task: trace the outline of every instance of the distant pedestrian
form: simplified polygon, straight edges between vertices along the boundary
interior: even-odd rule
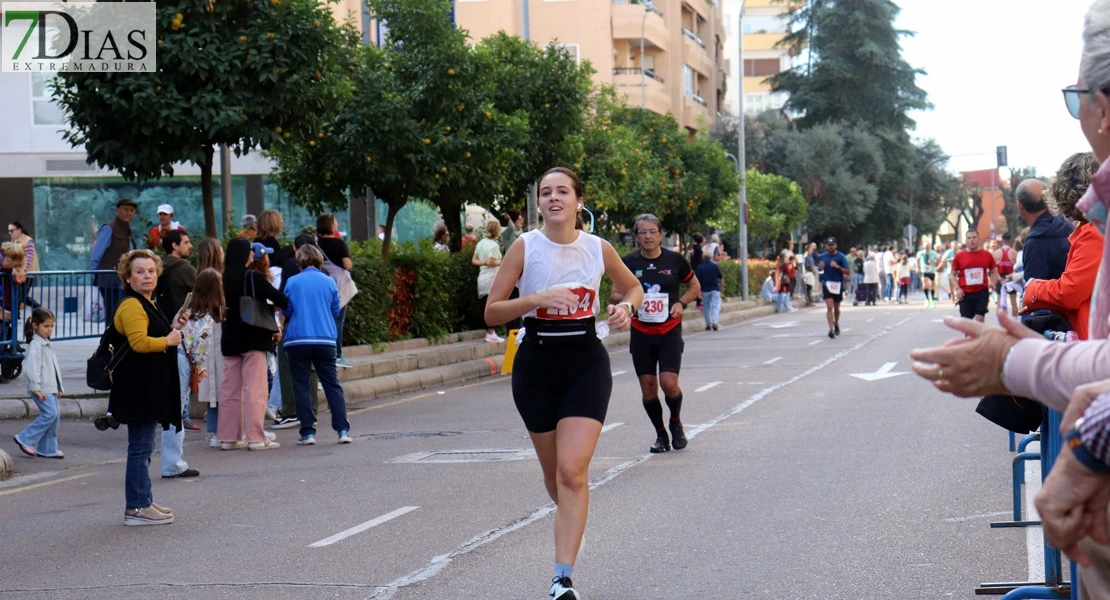
[[[898,289],[897,302],[903,304],[908,304],[908,300],[910,289],[912,282],[912,265],[907,254],[903,254],[900,258],[897,264],[897,275]]]
[[[220,329],[217,325],[223,321],[224,307],[224,298],[221,273],[214,268],[206,268],[197,275],[196,284],[189,303],[186,307],[188,321],[183,329],[184,341],[182,347],[187,355],[190,366],[190,380],[196,381],[198,399],[208,405],[206,416],[209,446],[218,448],[219,444],[216,434],[218,421],[218,392],[223,362],[219,351]]]
[[[280,267],[287,260],[293,258],[294,252],[291,246],[282,247],[279,240],[284,231],[284,220],[282,215],[279,211],[268,209],[261,212],[258,217],[257,227],[258,231],[255,241],[273,250],[270,262],[273,267]]]
[[[58,444],[58,426],[60,422],[60,412],[58,399],[64,391],[59,365],[50,341],[55,323],[54,314],[48,310],[40,307],[33,310],[25,325],[25,338],[28,345],[23,370],[29,392],[39,411],[39,416],[14,437],[21,452],[29,456],[63,459],[64,455]]]
[[[990,294],[997,277],[997,266],[991,253],[980,247],[978,233],[973,229],[966,233],[966,249],[957,254],[953,262],[950,277],[952,287],[955,291],[955,298],[959,304],[961,317],[983,322],[988,311]]]
[[[197,272],[187,258],[191,255],[192,246],[188,236],[179,230],[174,229],[165,233],[161,238],[163,254],[162,261],[163,269],[159,275],[155,298],[157,305],[165,315],[177,315],[182,308],[187,297],[193,290]],[[186,431],[201,431],[200,426],[189,420],[187,410],[191,392],[191,368],[183,346],[176,348],[179,373],[180,399],[182,415],[182,429],[175,432],[164,432],[162,436],[161,473],[163,478],[185,478],[198,476],[200,471],[190,468],[183,455],[183,444]]]
[[[257,217],[253,214],[245,214],[241,220],[241,227],[239,233],[239,237],[243,237],[249,240],[253,241],[257,235]]]
[[[309,391],[310,369],[314,368],[323,386],[331,415],[332,428],[336,431],[339,444],[348,444],[353,441],[349,434],[350,424],[346,416],[346,405],[344,393],[337,376],[335,355],[336,349],[336,318],[340,311],[338,288],[332,279],[320,271],[325,258],[316,246],[306,245],[297,250],[297,259],[301,272],[289,281],[285,289],[289,301],[283,312],[287,322],[283,344],[289,360],[297,412],[300,423],[300,437],[297,445],[316,445],[315,413],[311,404]]]
[[[863,282],[867,289],[867,293],[865,306],[875,306],[880,296],[879,289],[881,279],[878,256],[873,252],[866,256],[863,266]]]
[[[449,252],[449,240],[450,238],[447,226],[441,222],[436,225],[434,229],[432,239],[434,248],[438,251],[445,252]]]
[[[208,376],[198,384],[198,400],[206,405],[206,434],[209,438],[210,447],[220,447],[216,435],[218,423],[218,400],[220,385],[224,370],[223,356],[219,350],[221,346],[222,326],[214,326],[210,344],[216,350],[208,353],[204,365]],[[224,251],[218,239],[206,238],[197,245],[197,272],[211,269],[222,275],[224,268]],[[222,322],[225,313],[222,309],[218,321]]]
[[[228,243],[223,281],[226,313],[222,328],[221,350],[225,361],[224,377],[221,381],[219,400],[219,424],[217,433],[221,449],[232,450],[241,447],[238,442],[244,431],[248,450],[266,450],[280,447],[278,443],[267,439],[264,428],[267,397],[266,374],[266,353],[280,335],[244,322],[240,308],[240,298],[246,297],[270,303],[282,310],[288,306],[287,298],[272,286],[263,274],[247,269],[253,259],[253,250],[249,241],[239,236]]]
[[[491,220],[486,225],[484,238],[476,244],[471,260],[473,265],[479,266],[479,272],[477,278],[477,291],[479,298],[484,322],[484,315],[489,293],[494,279],[499,268],[502,257],[501,249],[498,240],[501,232],[500,226],[496,220]],[[487,325],[485,340],[491,343],[498,343],[506,341],[498,336],[494,328]]]
[[[10,246],[20,251],[24,254],[24,269],[28,272],[32,272],[40,270],[38,257],[33,239],[27,234],[23,224],[19,221],[11,221],[8,226],[8,233],[11,241],[3,243],[3,247]]]
[[[721,295],[723,287],[723,273],[718,264],[711,261],[703,261],[696,270],[696,276],[700,286],[700,292],[704,302],[703,314],[707,330],[719,330],[719,320],[721,301]]]
[[[322,271],[332,277],[341,293],[341,309],[335,318],[336,338],[336,363],[339,368],[350,368],[351,364],[343,355],[343,339],[345,318],[347,313],[347,301],[350,299],[343,296],[351,280],[350,273],[353,268],[348,246],[339,234],[337,218],[331,213],[323,213],[317,219],[316,228],[317,238],[316,243],[319,250],[323,253],[325,260]]]
[[[503,248],[503,252],[507,253],[509,249],[515,241],[523,232],[524,220],[524,216],[521,212],[514,210],[509,210],[502,215],[505,223],[501,239]]]
[[[109,399],[109,411],[117,422],[128,425],[128,451],[126,468],[124,524],[130,526],[170,524],[175,520],[172,510],[153,503],[149,473],[150,458],[154,448],[156,424],[161,424],[163,431],[181,430],[180,389],[176,347],[183,341],[175,318],[166,316],[152,301],[162,263],[158,256],[147,250],[136,250],[125,255],[119,260],[118,275],[124,286],[124,296],[114,315],[113,325],[117,338],[114,343],[127,349],[113,372],[113,382]]]
[[[284,349],[285,339],[279,341],[277,354],[278,358],[279,391],[281,398],[281,406],[271,429],[285,429],[299,426],[300,421],[297,417],[294,390],[288,356]],[[282,264],[283,277],[279,289],[283,294],[291,278],[298,275],[301,271],[295,255],[296,251],[306,246],[314,246],[316,242],[313,236],[306,234],[301,234],[293,241],[294,255]],[[315,371],[311,371],[309,389],[313,414],[317,414],[318,398],[318,381]]]
[[[116,203],[115,217],[107,223],[103,224],[97,232],[90,256],[90,270],[111,270],[112,274],[100,274],[93,277],[102,301],[101,305],[106,323],[110,321],[115,313],[115,308],[122,294],[121,284],[115,272],[121,256],[136,248],[132,235],[131,224],[137,209],[137,203],[131,198],[120,198]]]
[[[147,248],[156,251],[160,251],[163,247],[162,241],[165,235],[171,231],[175,231],[186,232],[186,228],[178,222],[173,220],[174,214],[174,210],[172,206],[168,204],[160,204],[157,209],[157,213],[158,223],[153,226],[148,233],[147,238]]]

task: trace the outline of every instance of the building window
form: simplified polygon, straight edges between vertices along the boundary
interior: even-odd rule
[[[744,77],[764,77],[778,74],[781,70],[781,64],[780,59],[748,59],[744,61]]]
[[[694,95],[695,89],[695,81],[696,77],[693,69],[689,65],[684,65],[683,70],[684,94],[689,97]]]
[[[49,73],[31,73],[32,80],[31,93],[32,101],[33,121],[34,125],[46,125],[51,126],[62,125],[66,123],[65,114],[61,107],[53,100],[50,88],[50,83],[55,77]]]
[[[566,49],[572,58],[575,60],[576,64],[580,63],[579,43],[560,43],[559,46]],[[557,1],[567,1],[565,0],[554,0]],[[547,1],[552,1],[550,0],[544,0]]]

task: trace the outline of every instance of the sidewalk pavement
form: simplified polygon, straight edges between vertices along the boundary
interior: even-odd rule
[[[503,363],[505,342],[493,346],[482,339],[482,331],[453,334],[445,337],[450,343],[437,343],[422,339],[404,340],[387,344],[384,350],[368,345],[345,348],[344,354],[352,357],[353,363],[376,362],[362,378],[345,379],[343,371],[356,371],[351,369],[341,370],[341,380],[349,407],[402,393],[498,375]],[[63,418],[91,419],[107,412],[108,393],[88,388],[85,381],[86,362],[100,341],[94,338],[53,342],[63,377],[64,395],[58,400]],[[38,415],[38,410],[26,389],[25,380],[21,377],[0,384],[0,419],[30,419]],[[774,313],[774,306],[751,301],[745,302],[735,299],[722,304],[720,323],[725,325]],[[688,310],[682,328],[688,333],[704,330],[702,311]],[[603,341],[607,348],[627,345],[630,336],[628,332],[613,333]]]

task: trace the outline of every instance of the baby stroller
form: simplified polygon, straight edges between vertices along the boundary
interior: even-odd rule
[[[22,329],[18,324],[26,288],[22,284],[15,282],[11,274],[7,272],[0,272],[0,381],[5,383],[19,377],[22,372],[22,365],[25,355],[21,342]]]

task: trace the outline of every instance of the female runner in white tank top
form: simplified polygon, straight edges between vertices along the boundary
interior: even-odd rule
[[[578,213],[583,209],[583,187],[577,176],[566,168],[553,168],[541,178],[537,205],[544,222],[542,229],[524,234],[511,246],[492,285],[485,314],[486,323],[494,326],[522,316],[526,318],[522,340],[513,365],[513,398],[528,429],[544,474],[545,486],[557,507],[555,519],[555,576],[548,594],[552,600],[579,600],[570,577],[583,535],[589,506],[588,470],[602,427],[612,386],[608,354],[599,340],[611,329],[626,329],[643,298],[641,285],[608,242],[578,229]],[[598,293],[602,274],[608,275],[625,301],[608,307],[609,322],[595,323],[600,307]],[[519,283],[520,297],[509,300],[510,293]]]

